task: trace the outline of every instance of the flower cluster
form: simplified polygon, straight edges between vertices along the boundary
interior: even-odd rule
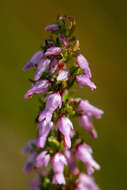
[[[80,52],[80,45],[79,40],[72,36],[76,23],[74,17],[59,16],[55,23],[45,27],[45,31],[50,32],[50,38],[43,43],[40,50],[36,52],[24,67],[24,71],[33,68],[35,69],[34,80],[31,80],[32,86],[30,90],[28,90],[24,96],[25,100],[36,94],[40,97],[40,109],[36,119],[37,123],[37,138],[30,140],[23,150],[24,153],[29,153],[29,156],[24,168],[25,172],[37,171],[37,175],[31,183],[30,186],[32,190],[54,189],[71,190],[99,190],[99,188],[96,184],[92,176],[95,170],[99,170],[100,168],[99,164],[95,161],[92,155],[93,152],[91,147],[84,143],[84,139],[80,138],[78,129],[74,127],[71,118],[74,117],[78,117],[79,125],[85,129],[94,140],[97,136],[97,133],[93,125],[93,117],[100,119],[104,111],[93,106],[88,100],[83,100],[79,98],[73,98],[69,93],[69,89],[74,85],[75,81],[80,87],[87,86],[92,90],[96,89],[96,85],[91,80],[92,76],[88,62],[84,56]],[[85,165],[85,167],[80,167],[81,163]]]

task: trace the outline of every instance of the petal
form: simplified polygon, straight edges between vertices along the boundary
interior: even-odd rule
[[[44,55],[47,56],[55,56],[59,55],[62,51],[62,48],[58,47],[51,47],[47,49]]]
[[[63,116],[57,121],[56,125],[56,129],[58,129],[64,136],[65,142],[67,147],[70,148],[71,146],[71,131],[73,128],[73,124],[72,123],[67,117]]]
[[[85,174],[81,173],[79,177],[76,181],[77,185],[78,188],[75,190],[79,189],[77,190],[86,190],[84,189],[89,190],[99,190],[99,188],[96,184],[93,178],[93,177],[90,176]]]
[[[50,59],[42,59],[40,63],[39,63],[37,68],[35,72],[34,80],[36,81],[39,80],[42,75],[45,71],[48,71],[50,62]]]
[[[35,165],[37,168],[49,166],[48,165],[50,159],[50,156],[47,151],[42,151],[42,152],[38,154],[35,161]]]
[[[96,86],[86,75],[82,74],[81,75],[77,75],[76,78],[76,80],[78,84],[81,88],[85,85],[90,87],[91,91],[92,90],[96,89]]]
[[[79,170],[76,166],[74,160],[74,156],[72,152],[73,151],[71,151],[67,149],[65,149],[64,153],[67,159],[68,163],[68,164],[70,167],[73,174],[74,175],[78,175],[79,174]]]
[[[36,85],[33,85],[31,89],[27,91],[27,92],[24,96],[25,100],[26,99],[30,97],[34,94],[43,94],[47,92],[49,90],[50,84],[48,81],[49,80],[41,80],[39,81],[38,81],[34,84]]]
[[[81,115],[79,118],[79,124],[86,129],[92,138],[97,138],[97,133],[93,126],[93,120],[91,116],[87,115]]]
[[[24,153],[29,152],[31,152],[32,151],[34,146],[36,146],[37,142],[37,139],[30,139],[32,140],[28,141],[27,145],[25,146],[22,152]]]
[[[65,37],[64,35],[60,34],[58,36],[59,41],[62,45],[69,46],[69,42],[68,41]]]
[[[60,173],[58,172],[63,173],[64,169],[64,165],[67,165],[67,161],[65,157],[62,153],[58,153],[54,154],[54,155],[51,162],[53,169],[55,173]]]
[[[55,24],[52,24],[45,27],[45,29],[46,32],[54,32],[58,30],[59,30],[59,25]]]
[[[58,185],[62,184],[66,184],[65,179],[63,173],[58,173],[54,174],[52,181],[52,184],[60,184]]]
[[[58,60],[55,58],[54,58],[51,63],[50,66],[50,73],[53,74],[54,74],[56,70],[58,67]]]
[[[95,170],[99,170],[100,168],[99,164],[93,159],[92,154],[89,150],[87,146],[85,145],[87,144],[82,144],[78,146],[76,150],[76,158],[81,161],[85,164],[86,164],[86,166],[88,174],[92,174]]]
[[[70,149],[71,147],[71,137],[70,136],[66,136],[64,137],[67,148]]]
[[[48,111],[50,110],[45,109],[47,110],[43,110],[40,114],[38,120],[39,121],[46,120],[47,123],[51,121],[52,117],[52,113],[50,112]]]
[[[98,119],[100,119],[102,115],[104,112],[104,111],[96,107],[89,103],[89,101],[85,100],[81,100],[80,104],[78,109],[84,112],[82,113],[88,115],[93,115]]]
[[[81,54],[79,54],[76,58],[76,60],[81,69],[85,72],[83,73],[88,77],[86,78],[91,78],[92,77],[91,72],[89,67],[88,62],[85,57]]]
[[[69,76],[69,72],[70,74],[69,70],[60,70],[57,77],[57,81],[64,81],[68,80]]]
[[[46,101],[46,105],[45,109],[48,110],[49,110],[49,112],[53,113],[58,107],[61,108],[62,100],[62,99],[59,93],[52,93],[48,95],[45,99],[47,102]]]
[[[28,158],[26,163],[24,167],[24,171],[27,173],[31,172],[33,168],[35,159],[37,154],[37,152],[32,152]]]
[[[24,67],[24,71],[25,71],[37,64],[40,63],[41,60],[44,54],[45,53],[41,50],[37,51],[27,63]]]
[[[39,127],[39,137],[37,141],[37,146],[41,148],[44,148],[47,138],[48,134],[49,134],[53,127],[53,123],[52,122],[46,123],[48,122],[44,121],[40,123],[38,129]]]

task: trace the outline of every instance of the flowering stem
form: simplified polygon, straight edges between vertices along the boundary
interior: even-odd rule
[[[92,91],[97,87],[91,80],[92,77],[88,62],[84,56],[80,52],[80,45],[79,40],[72,36],[75,29],[76,23],[74,17],[61,16],[57,18],[55,23],[45,27],[45,31],[51,33],[50,38],[43,43],[40,50],[34,54],[24,67],[24,71],[25,71],[33,67],[35,70],[34,80],[30,80],[32,83],[32,88],[25,93],[24,98],[27,99],[31,97],[35,94],[40,94],[40,112],[36,120],[38,133],[37,138],[30,140],[23,150],[23,152],[28,152],[29,156],[24,168],[26,172],[36,171],[36,175],[30,186],[32,190],[52,189],[67,190],[98,190],[99,188],[95,183],[94,179],[91,176],[95,170],[99,170],[100,168],[99,164],[92,158],[92,150],[90,146],[84,143],[84,139],[80,137],[79,131],[78,129],[74,129],[73,124],[70,119],[74,117],[78,117],[79,125],[88,131],[89,135],[94,139],[97,137],[97,133],[93,125],[93,116],[100,120],[103,111],[90,104],[87,100],[83,100],[79,98],[74,98],[69,94],[69,89],[72,88],[75,82],[82,88],[84,86],[88,86]],[[86,167],[86,173],[84,168],[78,167],[82,162]]]

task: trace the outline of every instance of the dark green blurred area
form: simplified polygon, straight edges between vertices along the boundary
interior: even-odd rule
[[[42,29],[48,24],[52,24],[58,14],[64,14],[76,17],[77,23],[77,28],[76,35],[80,41],[82,53],[88,58],[93,75],[93,81],[95,81],[97,88],[95,92],[91,92],[86,86],[84,89],[73,89],[74,94],[90,100],[91,103],[101,108],[106,112],[100,121],[95,120],[95,126],[100,137],[95,141],[91,140],[86,132],[83,133],[85,142],[91,144],[94,150],[94,158],[100,163],[102,167],[101,171],[96,172],[96,180],[102,190],[125,190],[127,187],[127,162],[127,129],[126,125],[127,89],[126,80],[127,70],[127,20],[127,3],[123,0],[119,1],[111,0],[91,0],[66,1],[50,0],[44,1],[42,0],[32,1],[0,0],[0,49],[1,55],[0,84],[1,88],[0,99],[1,100],[0,107],[0,186],[0,190],[27,190],[28,183],[30,176],[23,173],[23,167],[26,157],[20,154],[23,146],[29,139],[34,137],[35,131],[35,125],[34,121],[38,108],[38,101],[36,96],[27,101],[23,99],[24,94],[30,87],[28,79],[33,76],[32,70],[25,73],[22,70],[23,66],[35,52],[39,49],[42,42],[49,35]]]

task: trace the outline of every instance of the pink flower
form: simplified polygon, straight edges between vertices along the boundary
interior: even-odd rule
[[[98,108],[97,108],[91,104],[90,104],[88,100],[81,100],[80,104],[79,105],[78,110],[83,112],[84,115],[88,115],[92,116],[92,115],[96,117],[98,119],[100,119],[102,115],[104,112],[104,111]]]
[[[42,75],[45,71],[48,71],[50,62],[50,59],[46,58],[43,58],[39,64],[38,64],[35,74],[34,79],[35,81],[39,80]]]
[[[76,149],[76,158],[81,161],[85,164],[86,164],[87,171],[90,176],[94,171],[95,170],[99,170],[100,168],[99,164],[93,159],[92,154],[92,149],[86,144],[83,144],[79,145]]]
[[[71,170],[73,174],[74,175],[78,175],[79,174],[79,170],[76,166],[74,160],[74,156],[72,150],[65,149],[64,153],[67,160],[68,164],[69,165]]]
[[[54,41],[50,40],[45,40],[47,41],[43,42],[42,46],[45,47],[46,46],[46,42],[50,48],[51,47],[55,45]]]
[[[61,153],[57,153],[53,156],[52,161],[51,163],[53,168],[54,174],[52,181],[53,184],[65,184],[64,173],[64,165],[67,165],[67,161],[63,154]]]
[[[31,141],[30,139],[24,148],[22,152],[24,153],[28,152],[32,152],[34,148],[34,145],[35,147],[37,143],[37,139],[31,139]]]
[[[57,91],[57,93],[53,93],[48,95],[45,99],[47,101],[46,104],[45,108],[41,113],[38,119],[40,121],[44,120],[45,119],[48,121],[46,122],[50,122],[52,117],[53,112],[59,107],[60,108],[61,108],[62,102],[62,100],[60,95]]]
[[[50,156],[47,151],[42,151],[42,152],[38,154],[35,160],[35,166],[38,168],[44,167],[48,166],[48,164],[50,160]]]
[[[99,190],[99,188],[96,184],[93,178],[94,177],[89,176],[85,174],[81,173],[78,179],[76,180],[77,186],[75,190]]]
[[[37,157],[37,152],[32,152],[28,158],[24,167],[24,171],[27,173],[31,172],[33,169],[35,161],[36,155]]]
[[[70,72],[68,71],[70,70],[60,70],[57,77],[57,81],[64,81],[68,80]]]
[[[58,30],[59,30],[59,25],[55,24],[52,24],[45,27],[45,29],[46,32],[54,32]]]
[[[58,153],[54,154],[54,155],[51,162],[54,172],[57,173],[62,172],[63,174],[64,169],[64,165],[67,165],[67,161],[65,157],[62,153]]]
[[[49,110],[44,109],[40,114],[38,120],[39,121],[46,121],[46,123],[47,123],[51,122],[52,118],[52,114],[54,113],[47,111]]]
[[[40,180],[38,176],[36,176],[30,183],[30,190],[41,190],[40,186],[41,184]]]
[[[47,57],[48,56],[55,56],[59,55],[62,51],[62,48],[58,47],[51,47],[47,49],[44,55]]]
[[[96,138],[97,137],[97,133],[93,126],[93,120],[92,116],[94,116],[98,119],[100,119],[102,115],[104,112],[100,109],[99,109],[92,105],[86,100],[81,100],[78,108],[79,111],[82,111],[82,113],[79,117],[79,124],[86,129],[92,138]]]
[[[64,175],[63,173],[55,173],[52,180],[52,184],[66,184],[65,180]]]
[[[55,57],[51,62],[50,66],[50,70],[49,68],[51,74],[54,74],[56,70],[58,67],[58,61]]]
[[[43,94],[47,92],[49,90],[50,84],[48,81],[49,80],[40,80],[36,82],[35,85],[33,85],[31,89],[27,91],[27,92],[24,96],[25,100],[26,99],[30,97],[34,94]]]
[[[44,54],[45,53],[41,50],[40,50],[38,51],[37,51],[27,63],[24,67],[24,71],[25,71],[34,66],[34,65],[38,65],[36,64],[40,63],[41,60]]]
[[[56,129],[58,129],[64,136],[65,142],[67,147],[70,148],[71,146],[71,139],[73,126],[72,122],[66,117],[64,115],[59,119],[58,120],[56,124]]]
[[[90,87],[91,91],[92,90],[96,89],[96,86],[86,75],[82,74],[81,75],[77,75],[76,78],[76,80],[78,84],[80,87],[81,88],[85,85]]]
[[[65,46],[69,46],[69,42],[68,41],[64,36],[65,35],[59,34],[58,37],[60,43]]]
[[[83,115],[79,116],[79,124],[86,129],[92,138],[97,138],[97,133],[93,126],[93,118],[89,115]]]
[[[79,66],[84,72],[84,74],[85,74],[87,78],[91,78],[92,77],[91,72],[89,67],[88,62],[85,57],[81,54],[79,54],[76,58],[76,60]]]
[[[39,136],[37,140],[37,146],[41,148],[44,148],[47,138],[48,134],[49,134],[53,127],[53,123],[51,122],[47,123],[46,121],[41,121],[43,122],[40,122],[38,126],[39,132]]]

